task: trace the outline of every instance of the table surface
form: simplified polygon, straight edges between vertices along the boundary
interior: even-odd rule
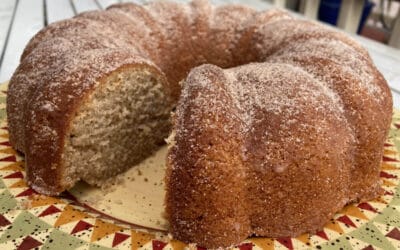
[[[120,2],[129,2],[129,0],[1,0],[0,9],[0,82],[8,81],[19,62],[19,58],[25,46],[31,37],[42,28],[48,24],[56,21],[71,17],[78,13],[90,10],[103,9],[112,4]],[[394,107],[400,109],[400,50],[375,42],[357,35],[351,35],[365,47],[366,47],[378,68],[382,73],[388,82],[392,91],[394,102]],[[211,0],[212,4],[237,3],[242,3],[260,10],[271,8],[273,7],[270,3],[259,0]],[[141,3],[145,2],[145,0],[133,0],[133,2]]]

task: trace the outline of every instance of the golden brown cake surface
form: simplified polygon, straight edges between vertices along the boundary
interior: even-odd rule
[[[168,158],[166,182],[167,191],[166,208],[173,236],[180,240],[197,243],[206,247],[230,246],[253,234],[272,237],[291,236],[320,229],[331,216],[349,202],[376,197],[380,192],[379,171],[384,141],[387,135],[392,111],[392,99],[387,83],[374,65],[367,51],[356,42],[342,33],[313,22],[295,19],[281,10],[257,11],[240,5],[212,6],[207,1],[197,0],[187,4],[157,2],[144,5],[116,4],[103,11],[86,12],[70,19],[52,24],[42,30],[30,41],[10,82],[7,103],[10,143],[25,155],[28,183],[39,193],[57,195],[81,179],[97,185],[97,180],[119,173],[151,153],[169,132],[168,113],[177,105],[174,121],[174,134]],[[96,112],[96,105],[117,107],[118,112]],[[114,148],[115,154],[105,155],[98,153],[108,147]],[[72,159],[84,159],[79,167],[73,166]],[[121,146],[114,138],[124,138]],[[86,134],[85,126],[94,128]]]

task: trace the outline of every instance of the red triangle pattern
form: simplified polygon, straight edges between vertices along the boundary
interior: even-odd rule
[[[4,141],[6,142],[1,142],[0,145],[4,146],[8,146],[11,147],[11,145],[9,141]]]
[[[43,211],[38,217],[42,217],[56,213],[61,212],[61,210],[56,207],[52,205],[51,205]]]
[[[319,231],[315,234],[318,236],[328,241],[329,241],[329,237],[327,235],[324,231]]]
[[[291,250],[293,250],[293,246],[292,239],[289,237],[283,237],[281,238],[277,238],[276,240],[287,248]]]
[[[400,162],[398,160],[390,157],[388,157],[384,155],[382,159],[384,160],[382,161],[389,162]]]
[[[393,196],[395,194],[393,192],[385,190],[384,195],[389,195]]]
[[[27,235],[18,247],[17,250],[29,250],[41,246],[43,243]],[[78,223],[71,232],[71,234],[90,229],[93,225],[84,221],[79,221]],[[112,245],[113,248],[128,239],[131,236],[120,233],[115,233]],[[292,239],[288,237],[276,238],[277,241],[288,249],[293,250],[293,244]],[[61,212],[61,210],[56,207],[51,205],[40,214],[39,217],[43,217],[55,213]],[[356,228],[358,228],[348,216],[344,215],[336,219],[349,226]],[[400,230],[397,228],[393,228],[386,236],[400,241]],[[153,250],[161,250],[168,244],[161,241],[153,240],[152,245]],[[366,202],[358,204],[358,207],[362,209],[377,213],[377,210]],[[15,172],[2,178],[6,179],[24,179],[22,172]],[[33,189],[29,188],[16,196],[16,197],[29,196],[36,193]],[[253,250],[253,243],[245,243],[238,246],[239,250]],[[0,227],[12,224],[1,214],[0,214]],[[384,178],[397,178],[397,176],[388,173],[384,171],[381,171],[380,176]],[[0,159],[0,161],[7,161],[16,162],[16,157],[13,155]],[[326,240],[330,239],[324,231],[320,231],[316,233],[316,235]],[[398,160],[387,156],[383,156],[383,161],[392,162],[399,162]],[[1,142],[0,145],[5,146],[12,146],[8,141],[5,142]],[[370,245],[362,249],[365,250],[374,250],[374,248]],[[387,143],[386,142],[384,146],[390,147],[394,145]],[[206,250],[204,247],[197,247],[197,250]],[[394,124],[399,130],[400,128],[400,124]],[[385,191],[385,194],[393,195],[393,193]],[[3,127],[0,129],[8,129],[7,127]]]
[[[41,246],[43,243],[35,239],[30,236],[28,236],[24,238],[24,239],[18,247],[17,250],[28,250]]]
[[[400,124],[394,124],[397,129],[400,129]]]
[[[152,249],[155,250],[162,250],[167,244],[163,242],[157,240],[153,240],[152,243]]]
[[[386,235],[386,236],[394,239],[400,241],[400,233],[399,229],[395,228],[392,230],[387,234]]]
[[[252,250],[253,248],[253,244],[251,243],[245,243],[240,245],[237,247],[241,250]]]
[[[1,214],[0,215],[0,227],[6,226],[11,224],[11,222]]]
[[[24,177],[22,173],[23,172],[17,171],[19,172],[15,172],[11,174],[4,177],[2,178],[7,179],[23,179]]]
[[[390,147],[395,145],[385,142],[384,145],[386,147]]]
[[[339,221],[347,225],[352,227],[357,228],[357,227],[348,216],[344,215],[345,216],[342,216],[338,218],[337,217],[337,221]]]
[[[383,171],[380,172],[380,177],[391,179],[397,179],[397,176],[395,175],[393,175]]]
[[[376,250],[371,246],[373,245],[370,245],[366,247],[361,250]]]
[[[1,127],[1,129],[8,130],[8,126],[3,126],[5,127]]]
[[[15,162],[16,162],[16,157],[17,156],[14,155],[10,156],[0,159],[0,161]]]
[[[26,190],[15,196],[15,197],[19,197],[30,196],[34,194],[37,194],[37,192],[30,188]]]
[[[90,228],[94,226],[93,225],[84,221],[80,220],[75,226],[71,232],[70,234],[74,234],[82,231],[90,229]]]
[[[364,210],[367,210],[372,212],[377,213],[378,211],[368,203],[365,202],[363,203],[358,204],[358,207]]]
[[[115,233],[114,238],[112,243],[112,247],[114,247],[118,245],[124,241],[131,236],[125,234],[119,233]]]

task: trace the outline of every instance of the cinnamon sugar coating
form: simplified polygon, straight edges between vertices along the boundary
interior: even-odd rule
[[[139,155],[143,158],[156,148],[157,140],[165,138],[169,125],[166,115],[177,105],[166,173],[166,208],[172,234],[177,239],[213,248],[231,246],[253,234],[272,237],[291,236],[319,230],[336,212],[349,202],[374,198],[380,193],[379,172],[384,142],[388,132],[392,110],[392,99],[387,83],[374,65],[367,51],[345,34],[313,22],[296,19],[281,10],[258,11],[238,5],[213,6],[202,0],[196,0],[187,4],[157,2],[141,5],[130,3],[113,5],[104,11],[92,11],[49,25],[32,38],[21,57],[21,61],[10,82],[7,101],[7,111],[11,145],[25,154],[28,183],[39,193],[57,195],[81,179],[96,184],[86,169],[84,177],[68,160],[76,144],[91,153],[92,165],[94,176],[101,176],[104,162],[111,163],[114,157],[98,162],[106,156],[93,153],[97,146],[85,144],[85,134],[74,135],[83,129],[78,120],[88,117],[101,127],[101,118],[118,123],[122,131],[109,131],[123,138],[135,133],[139,145],[127,140],[126,146],[135,145],[128,155]],[[123,93],[122,88],[131,91],[124,98],[138,104],[126,108],[117,100],[112,100],[125,114],[102,113],[96,111],[94,98],[111,93]],[[145,144],[146,133],[162,128],[150,146]],[[105,173],[112,175],[124,170],[118,156],[114,162],[118,167]],[[142,84],[146,87],[140,95],[128,84]],[[141,109],[143,101],[157,98],[152,109],[150,104]],[[147,122],[145,126],[137,125],[140,119]],[[93,133],[98,142],[102,135]]]

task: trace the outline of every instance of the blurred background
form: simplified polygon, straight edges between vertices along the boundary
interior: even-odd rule
[[[260,11],[278,7],[287,9],[300,17],[313,20],[334,26],[346,32],[365,47],[369,52],[376,65],[388,82],[392,91],[395,107],[400,108],[400,0],[207,0],[215,5],[221,5],[233,3],[246,5]],[[9,80],[18,65],[20,56],[28,41],[42,28],[54,22],[65,19],[86,11],[106,9],[111,4],[126,2],[133,2],[139,4],[150,2],[151,0],[0,0],[0,84]],[[191,0],[169,0],[179,2],[188,2]],[[152,0],[155,1],[167,1],[165,0]]]
[[[316,19],[323,22],[342,28],[351,33],[356,33],[360,35],[376,41],[396,48],[400,48],[400,0],[313,0],[271,0],[270,3],[280,7],[284,7],[303,14],[312,19]]]

